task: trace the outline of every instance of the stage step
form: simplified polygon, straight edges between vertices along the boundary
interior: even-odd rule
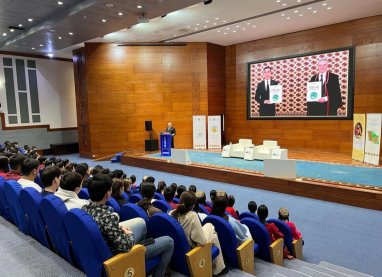
[[[337,272],[344,274],[348,276],[357,277],[372,277],[374,276],[370,275],[359,272],[349,269],[322,261],[318,265],[324,268]]]
[[[111,163],[120,163],[121,161],[121,157],[123,156],[124,152],[117,152],[111,159]]]
[[[284,260],[284,266],[290,269],[292,269],[314,276],[319,276],[319,277],[323,276],[344,277],[349,277],[349,275],[327,268],[314,264],[303,261],[301,260],[295,259],[290,261],[288,260]]]
[[[255,258],[255,272],[256,276],[261,277],[271,277],[275,276],[280,277],[313,277],[310,275],[305,274],[293,269],[285,268],[287,267],[282,267],[266,261],[262,260],[258,258]]]

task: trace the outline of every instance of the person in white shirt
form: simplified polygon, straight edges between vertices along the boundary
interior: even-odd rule
[[[35,189],[39,192],[41,192],[42,188],[37,184],[34,181],[38,173],[39,162],[36,159],[28,158],[22,162],[21,167],[21,172],[22,176],[17,182],[23,187],[21,188],[32,187]]]
[[[85,205],[89,204],[89,201],[84,199],[79,199],[78,194],[82,188],[82,184],[83,180],[82,176],[76,172],[69,172],[62,176],[60,186],[57,191],[54,195],[62,199],[65,205],[68,210],[75,208],[81,208]]]

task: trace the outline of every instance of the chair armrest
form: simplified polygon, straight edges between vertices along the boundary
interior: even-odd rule
[[[284,240],[283,238],[279,238],[270,245],[270,249],[271,259],[272,263],[277,264],[275,265],[283,266],[283,254]]]
[[[204,245],[195,247],[186,254],[186,259],[189,271],[191,276],[212,276],[212,256],[211,251],[212,243],[207,243]]]
[[[254,275],[255,274],[254,265],[255,267],[254,256],[254,241],[253,239],[249,239],[244,242],[238,247],[236,251],[237,253],[239,265],[241,270],[250,274]]]
[[[112,277],[129,276],[145,276],[145,252],[146,250],[144,246],[140,245],[134,245],[129,252],[119,254],[107,260],[103,263],[108,277]]]
[[[301,237],[297,240],[293,240],[292,244],[293,256],[297,259],[303,260],[302,249],[302,237]]]

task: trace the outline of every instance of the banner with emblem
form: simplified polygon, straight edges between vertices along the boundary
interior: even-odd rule
[[[355,160],[363,162],[364,161],[365,149],[365,138],[366,126],[365,121],[366,123],[366,118],[365,114],[354,114],[353,119],[354,119],[353,124],[353,144],[352,159]]]
[[[364,162],[376,165],[379,165],[380,142],[381,136],[381,132],[382,114],[367,114],[366,121],[367,121],[365,137],[366,137],[365,148],[365,153]]]
[[[208,149],[220,149],[222,148],[221,141],[222,137],[221,136],[222,131],[221,128],[221,116],[219,115],[217,116],[208,116]]]
[[[204,115],[200,116],[193,116],[193,149],[205,149],[207,148],[206,137],[206,117],[207,116]]]

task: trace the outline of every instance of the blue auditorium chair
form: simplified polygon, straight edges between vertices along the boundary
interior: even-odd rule
[[[174,202],[172,203],[179,204],[180,204],[180,199],[175,197],[174,197],[172,201]]]
[[[125,200],[129,201],[129,197],[127,193],[126,192],[122,192],[122,195]]]
[[[154,199],[159,200],[165,200],[164,195],[160,193],[156,192],[154,194]]]
[[[47,226],[48,233],[56,253],[73,265],[76,265],[76,261],[73,256],[71,252],[70,240],[64,225],[64,217],[68,211],[66,207],[64,202],[58,197],[52,194],[42,198],[40,208],[41,213],[45,222]]]
[[[114,256],[104,240],[97,224],[91,216],[83,210],[78,208],[69,210],[64,219],[64,223],[72,242],[74,255],[78,261],[80,269],[85,272],[87,276],[108,276],[112,277],[129,276],[145,276],[145,268],[148,272],[160,262],[159,258],[155,257],[152,259],[155,263],[145,262],[145,247],[141,245],[135,245],[128,253],[124,253]]]
[[[170,204],[168,204],[168,202],[164,200],[157,200],[152,203],[154,207],[155,207],[166,213],[171,210],[172,210],[172,208]]]
[[[136,203],[140,201],[141,199],[142,201],[142,195],[138,193],[136,193],[132,194],[129,198],[129,200],[130,202],[135,204]]]
[[[217,257],[219,253],[219,249],[208,242],[206,245],[193,248],[189,245],[183,229],[179,222],[171,216],[165,213],[155,213],[150,219],[148,223],[148,232],[155,238],[163,236],[170,236],[174,241],[174,250],[171,262],[171,268],[176,271],[187,276],[212,276],[212,260]]]
[[[239,245],[239,243],[237,239],[233,229],[229,222],[225,219],[221,217],[213,215],[209,215],[203,220],[203,224],[210,223],[215,227],[215,231],[217,232],[223,255],[226,266],[235,268],[239,268],[247,273],[254,274],[254,254],[256,250],[257,246],[252,239],[246,241]]]
[[[106,205],[107,205],[113,208],[116,213],[120,214],[120,211],[121,209],[117,201],[112,197],[110,197],[106,203]]]
[[[9,180],[5,182],[4,187],[4,193],[9,205],[9,208],[10,214],[14,222],[20,231],[27,235],[29,235],[30,232],[26,216],[24,210],[21,205],[20,200],[20,193],[22,189],[21,185],[16,181],[12,180]]]
[[[147,223],[149,219],[148,215],[142,208],[135,204],[129,203],[122,205],[120,212],[120,221],[123,221],[139,217],[139,218],[143,218],[145,221]]]
[[[209,215],[210,214],[206,207],[204,205],[200,204],[198,204],[199,206],[199,212],[203,213],[207,215]]]
[[[259,217],[255,214],[250,212],[242,212],[241,214],[240,212],[239,219],[242,220],[243,218],[247,218],[247,217],[255,219],[259,221]]]
[[[283,264],[283,247],[284,241],[281,237],[272,243],[271,244],[271,239],[266,227],[259,221],[248,217],[241,220],[241,223],[247,225],[253,238],[259,246],[259,250],[257,256],[262,259],[273,263],[282,266]]]
[[[78,194],[78,197],[81,199],[89,200],[90,198],[90,196],[87,188],[82,188]]]
[[[0,213],[4,218],[10,222],[14,223],[10,213],[8,201],[5,196],[4,191],[4,186],[6,181],[4,178],[0,177]]]
[[[30,231],[30,235],[40,242],[43,245],[48,248],[50,248],[49,240],[47,236],[47,231],[45,222],[40,211],[40,207],[42,198],[39,192],[33,188],[28,187],[21,190],[20,195],[20,199],[21,205],[25,212],[27,218]]]
[[[288,249],[290,253],[292,253],[295,258],[302,260],[303,258],[302,250],[303,242],[302,238],[298,239],[299,240],[294,240],[292,236],[292,233],[289,226],[284,222],[280,220],[276,219],[270,219],[266,221],[272,224],[273,222],[282,234],[283,232],[284,238],[284,242]]]

